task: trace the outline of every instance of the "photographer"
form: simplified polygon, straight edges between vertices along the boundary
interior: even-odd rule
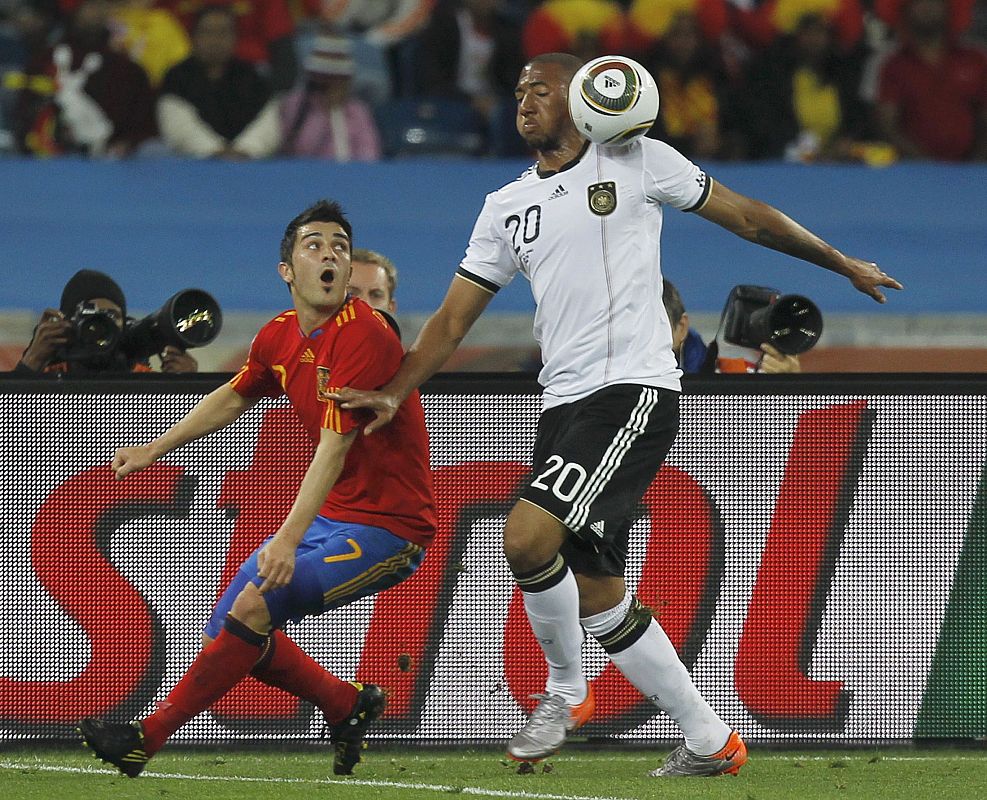
[[[685,374],[712,374],[716,371],[717,347],[715,341],[707,347],[699,333],[690,327],[689,318],[678,290],[669,280],[663,278],[663,288],[662,299],[672,330],[673,349],[680,367]],[[785,354],[769,343],[763,342],[760,347],[763,354],[756,372],[767,374],[797,373],[802,371],[798,355]]]
[[[72,321],[80,314],[92,316],[98,314],[112,321],[122,333],[126,320],[126,302],[123,292],[115,281],[103,273],[92,270],[80,270],[68,281],[63,290],[59,309],[47,308],[36,327],[31,341],[12,373],[25,376],[48,374],[92,375],[116,371],[149,372],[153,370],[145,359],[129,359],[116,349],[87,358],[67,359],[66,354],[76,337],[77,324]],[[196,372],[198,368],[197,360],[180,348],[168,344],[160,353],[162,373],[183,373]]]

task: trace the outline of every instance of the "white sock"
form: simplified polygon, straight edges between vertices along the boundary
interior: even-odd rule
[[[545,692],[561,696],[571,705],[577,705],[585,700],[589,686],[582,672],[581,653],[583,634],[578,615],[579,600],[577,583],[571,570],[565,567],[566,575],[559,583],[545,590],[534,592],[522,591],[526,613],[533,632],[541,647],[550,668]]]
[[[683,734],[688,748],[698,755],[711,755],[724,747],[731,732],[730,728],[720,719],[697,690],[668,637],[657,621],[652,619],[640,638],[627,648],[607,655],[632,685],[676,722]],[[631,598],[628,594],[619,605],[598,615],[582,618],[581,623],[590,634],[600,638],[613,633],[624,623]]]

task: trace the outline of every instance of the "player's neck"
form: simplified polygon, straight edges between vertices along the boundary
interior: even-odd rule
[[[577,162],[584,154],[589,146],[589,142],[573,132],[573,135],[561,141],[558,147],[551,150],[537,151],[537,171],[540,177],[545,177],[554,174]]]
[[[318,308],[301,304],[296,304],[295,308],[296,312],[296,317],[299,327],[304,335],[308,336],[317,328],[323,325],[337,314],[346,300],[342,303],[330,309],[323,307]]]

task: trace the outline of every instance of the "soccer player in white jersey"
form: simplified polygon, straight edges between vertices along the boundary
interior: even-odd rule
[[[387,423],[404,398],[445,363],[496,292],[520,272],[530,281],[537,307],[534,332],[543,353],[544,408],[534,449],[532,473],[504,526],[504,552],[522,593],[526,612],[550,668],[546,687],[528,721],[507,745],[510,758],[534,762],[558,751],[568,734],[591,717],[595,703],[579,659],[584,630],[595,637],[628,680],[678,724],[685,738],[652,777],[736,774],[747,758],[745,744],[704,701],[660,625],[625,588],[624,573],[629,529],[640,501],[675,438],[680,387],[669,322],[662,303],[659,240],[665,207],[696,213],[748,240],[811,262],[848,278],[857,289],[884,303],[881,287],[902,288],[874,264],[845,255],[771,206],[732,192],[664,142],[646,139],[613,149],[594,145],[581,138],[567,112],[567,88],[581,61],[563,53],[533,58],[523,69],[516,88],[518,133],[536,153],[537,163],[517,179],[487,196],[464,257],[439,310],[427,321],[395,377],[377,393],[342,389],[336,396],[345,408],[370,407],[377,416],[366,428],[368,433]]]

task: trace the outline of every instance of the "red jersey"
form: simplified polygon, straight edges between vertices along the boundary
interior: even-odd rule
[[[350,297],[335,316],[306,336],[299,327],[295,310],[285,311],[268,323],[255,335],[245,364],[229,385],[243,397],[276,397],[286,395],[312,439],[318,443],[323,427],[344,435],[367,424],[373,416],[369,411],[343,409],[325,395],[343,386],[374,391],[388,382],[398,370],[403,354],[401,344],[383,316],[361,300]],[[341,473],[320,510],[321,515],[337,520],[381,527],[415,544],[427,547],[434,534],[436,523],[427,434],[420,397],[417,390],[402,403],[391,423],[367,437],[360,431],[348,452]]]
[[[896,106],[900,111],[901,129],[931,157],[947,160],[964,160],[970,158],[976,140],[978,120],[987,104],[987,54],[978,48],[960,44],[950,44],[938,64],[930,64],[911,46],[903,46],[885,62],[880,76],[879,101]]]

